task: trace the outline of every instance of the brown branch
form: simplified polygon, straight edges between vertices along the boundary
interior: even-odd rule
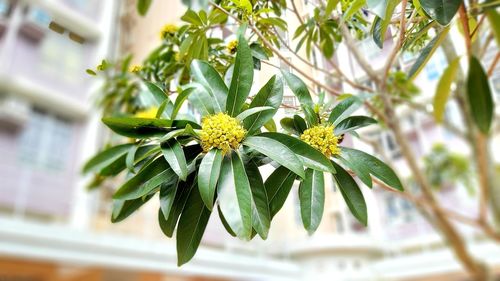
[[[470,37],[473,38],[478,31],[481,25],[484,21],[485,17],[486,19],[486,14],[483,14],[480,19],[473,31],[471,32]]]
[[[399,36],[397,41],[386,62],[383,79],[381,80],[385,83],[387,79],[387,77],[392,66],[394,60],[399,52],[404,41],[406,26],[405,19],[406,21],[406,12],[407,0],[403,0],[401,4],[400,28]]]
[[[488,76],[490,76],[491,77],[494,71],[496,66],[500,59],[500,51],[498,51],[496,55],[487,72]]]
[[[471,39],[467,13],[464,2],[462,3],[459,8],[459,17],[463,28],[464,34],[464,38],[466,46],[466,51],[470,57],[472,45],[471,43]]]

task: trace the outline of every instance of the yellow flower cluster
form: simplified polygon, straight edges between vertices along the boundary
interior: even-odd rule
[[[217,148],[222,150],[225,155],[231,149],[237,149],[242,141],[247,131],[240,125],[240,121],[224,113],[218,113],[218,114],[207,116],[202,121],[202,128],[200,134],[203,150],[208,151],[212,148]]]
[[[141,71],[142,69],[143,68],[139,65],[134,65],[130,67],[129,71],[132,73],[137,73]]]
[[[156,118],[156,116],[158,109],[157,107],[153,107],[137,112],[134,116],[138,118]]]
[[[334,135],[334,125],[323,126],[325,125],[319,125],[308,129],[304,131],[300,138],[305,142],[321,152],[326,156],[329,157],[340,154],[340,149],[338,146],[339,137]]]
[[[228,43],[226,49],[227,47],[227,51],[231,54],[235,54],[237,50],[238,40],[233,40]]]
[[[173,36],[177,32],[178,28],[176,25],[172,24],[166,24],[162,29],[160,32],[160,37],[161,39],[165,39],[169,36]]]

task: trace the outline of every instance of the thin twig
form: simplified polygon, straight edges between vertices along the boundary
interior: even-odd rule
[[[488,70],[487,74],[491,77],[494,71],[496,66],[500,59],[500,51],[498,51],[495,57]]]

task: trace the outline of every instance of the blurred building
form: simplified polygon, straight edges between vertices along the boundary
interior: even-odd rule
[[[213,214],[197,256],[181,269],[176,266],[175,242],[162,235],[157,224],[157,206],[152,201],[124,222],[113,225],[109,222],[111,201],[105,189],[89,193],[84,190],[84,181],[79,174],[81,163],[100,147],[101,128],[91,107],[92,96],[98,94],[98,84],[83,71],[94,67],[103,59],[133,53],[137,64],[159,41],[158,32],[165,23],[177,22],[185,9],[179,1],[155,1],[147,17],[136,16],[135,1],[61,0],[0,0],[0,280],[112,281],[209,280],[464,280],[465,274],[442,239],[410,203],[398,196],[374,186],[373,190],[362,187],[369,209],[369,228],[362,227],[350,213],[331,177],[325,178],[327,199],[321,226],[313,236],[308,236],[302,225],[295,186],[283,209],[274,219],[268,240],[239,241],[226,234],[217,216]],[[467,155],[471,153],[465,145],[427,116],[408,109],[403,109],[404,129],[418,157],[430,154],[433,142],[445,140],[449,148]],[[346,145],[369,151],[391,161],[403,177],[411,176],[390,132],[367,128],[362,134],[379,146],[377,151],[356,139],[346,138]],[[496,270],[500,269],[500,248],[469,228],[460,226],[473,253],[484,260]],[[438,52],[416,81],[422,92],[417,101],[427,102],[432,98],[438,78],[447,64],[443,54]],[[439,192],[439,197],[445,205],[472,217],[477,210],[476,201],[463,186],[451,186]],[[280,51],[307,73],[344,92],[356,91],[307,66],[284,47]],[[393,45],[389,38],[382,52],[369,38],[358,44],[373,65],[380,65]],[[362,82],[364,78],[346,46],[340,45],[336,59],[342,70]],[[276,71],[263,63],[261,72],[256,73],[253,90],[259,89]],[[316,1],[295,1],[302,14],[311,13]],[[451,102],[445,116],[451,121],[461,125],[455,105]],[[500,100],[500,74],[498,67],[492,78],[497,100]],[[405,71],[415,59],[415,54],[400,57],[400,68]],[[284,104],[297,107],[298,102],[290,90],[285,89]],[[287,12],[284,16],[293,31],[299,24],[294,14]],[[488,65],[497,49],[492,45],[484,61]],[[297,44],[284,32],[281,37],[293,47]],[[294,113],[294,109],[282,109],[277,118]],[[331,70],[326,62],[313,59],[312,63]],[[273,58],[272,63],[288,69],[286,65]],[[227,33],[219,31],[221,38]]]

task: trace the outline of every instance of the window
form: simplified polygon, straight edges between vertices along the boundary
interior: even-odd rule
[[[21,134],[19,144],[19,159],[23,165],[31,166],[35,168],[56,171],[60,171],[65,170],[68,160],[69,148],[72,141],[73,130],[71,124],[66,121],[38,110],[34,110],[26,127]]]
[[[381,134],[381,141],[384,148],[384,149],[389,157],[394,158],[399,158],[401,155],[399,148],[396,143],[394,137],[391,133],[387,132],[385,132]]]

